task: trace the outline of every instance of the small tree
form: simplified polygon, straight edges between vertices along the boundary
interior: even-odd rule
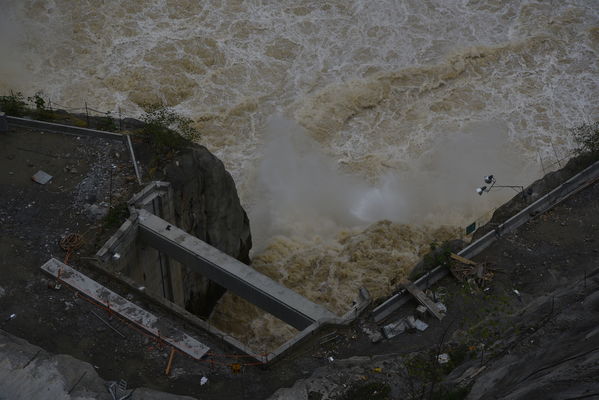
[[[53,120],[53,114],[51,110],[46,107],[46,102],[43,96],[43,91],[37,91],[34,96],[26,98],[29,102],[35,105],[36,113],[36,118],[43,120]]]
[[[26,109],[26,104],[24,100],[23,94],[20,92],[14,93],[11,89],[10,95],[6,96],[0,96],[0,109],[8,115],[17,117],[21,117],[25,115]]]
[[[146,125],[143,132],[148,135],[154,146],[162,150],[179,148],[184,145],[185,140],[192,141],[196,141],[201,137],[200,133],[193,125],[193,121],[189,118],[181,116],[166,106],[153,104],[144,106],[145,113],[142,118]]]

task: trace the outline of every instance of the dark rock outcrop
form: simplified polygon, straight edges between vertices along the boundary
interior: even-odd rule
[[[194,145],[179,154],[163,168],[164,175],[162,179],[171,183],[174,195],[176,225],[180,228],[244,263],[250,264],[249,251],[252,244],[248,217],[240,203],[233,178],[225,169],[223,163],[203,146]],[[215,304],[225,291],[221,286],[192,271],[186,271],[184,280],[185,292],[185,308],[193,313],[204,317],[208,316]]]

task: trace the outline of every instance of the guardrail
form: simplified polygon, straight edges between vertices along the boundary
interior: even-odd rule
[[[42,121],[24,118],[10,116],[6,116],[7,120],[9,124],[32,128],[41,129],[49,131],[71,135],[92,137],[113,140],[124,140],[125,135],[118,133],[104,131],[61,124]]]
[[[513,231],[536,216],[541,214],[576,193],[599,180],[599,161],[597,161],[527,207],[456,254],[466,258],[471,258],[483,251],[504,234]],[[380,322],[412,298],[408,292],[404,289],[388,299],[372,311],[372,315],[375,322]],[[424,290],[447,275],[449,271],[445,266],[438,266],[414,282],[417,287]]]
[[[75,136],[81,136],[111,140],[120,140],[126,145],[129,150],[138,183],[142,184],[141,174],[136,159],[131,141],[129,135],[85,128],[36,120],[18,117],[6,116],[6,119],[9,125],[13,125],[44,130],[57,133]]]

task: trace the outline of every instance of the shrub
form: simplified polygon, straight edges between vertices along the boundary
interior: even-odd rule
[[[160,105],[144,105],[145,113],[142,117],[142,121],[146,124],[143,130],[144,133],[149,136],[150,140],[155,147],[161,150],[176,149],[181,148],[186,141],[197,141],[200,137],[200,132],[192,126],[193,122],[190,118],[184,117],[178,114],[168,107]]]
[[[97,125],[97,129],[108,131],[117,131],[117,127],[114,119],[113,119],[110,111],[108,111],[104,117],[99,117],[98,120]]]
[[[11,91],[9,96],[0,96],[0,109],[8,115],[17,117],[21,117],[25,115],[26,109],[26,104],[24,100],[23,94],[20,92],[15,93]]]
[[[30,102],[35,105],[35,115],[37,119],[49,121],[55,119],[52,111],[46,107],[46,102],[43,96],[43,92],[39,91],[33,96],[26,99]]]

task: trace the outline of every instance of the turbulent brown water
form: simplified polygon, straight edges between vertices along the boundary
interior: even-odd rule
[[[235,178],[244,206],[248,209],[256,244],[254,266],[340,314],[349,307],[361,285],[376,295],[386,295],[432,241],[457,235],[458,229],[510,196],[510,190],[491,192],[480,198],[473,192],[485,174],[494,173],[501,185],[524,185],[540,175],[543,167],[566,155],[573,146],[567,129],[599,117],[599,3],[595,0],[534,1],[432,0],[335,1],[143,0],[133,2],[2,0],[0,23],[0,91],[19,90],[29,95],[41,89],[56,104],[80,108],[84,101],[98,109],[115,111],[119,106],[127,115],[138,115],[141,104],[162,102],[193,118],[204,133],[202,142],[222,159]],[[260,348],[270,348],[291,333],[283,325],[227,294],[213,317],[213,322]]]

